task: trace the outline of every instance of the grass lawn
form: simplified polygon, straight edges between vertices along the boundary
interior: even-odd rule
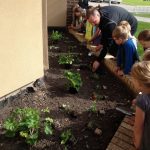
[[[150,25],[150,23],[142,22],[138,22],[138,26],[137,31],[135,35],[137,37],[140,32],[145,29],[150,29],[148,28]],[[143,49],[141,45],[139,43],[138,46],[138,52],[140,56],[143,54]]]
[[[150,13],[133,13],[134,16],[137,16],[150,18]]]
[[[150,7],[150,0],[122,0],[123,3],[131,5],[144,5],[142,6],[146,5],[145,6],[149,5]]]

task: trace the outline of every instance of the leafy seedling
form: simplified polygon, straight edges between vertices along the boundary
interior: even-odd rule
[[[45,107],[47,108],[40,110],[45,113],[50,113],[49,107]]]
[[[63,145],[67,144],[68,141],[69,143],[70,138],[71,140],[72,134],[70,129],[67,130],[61,133],[61,137],[60,135],[61,141],[62,146]]]
[[[14,137],[17,133],[19,133],[21,137],[25,138],[27,143],[31,145],[36,143],[38,138],[38,131],[40,123],[40,119],[39,112],[36,110],[32,108],[24,108],[22,109],[18,108],[12,112],[8,118],[4,121],[3,128],[4,128],[6,132],[5,131],[6,136],[10,137]]]
[[[68,54],[64,54],[59,56],[59,58],[58,63],[62,65],[64,65],[69,64],[67,65],[72,65],[72,64],[74,61],[73,54],[72,56],[69,52]]]
[[[76,90],[77,93],[82,85],[82,82],[81,77],[79,73],[75,73],[70,71],[65,71],[64,76],[70,81],[69,86],[71,90],[72,87],[75,91]]]
[[[62,38],[63,40],[63,36],[61,32],[60,34],[58,31],[55,31],[53,30],[51,35],[50,38],[52,41],[53,42],[57,42],[61,40]]]
[[[44,127],[44,131],[46,135],[52,135],[53,133],[54,122],[52,118],[48,117],[46,119],[45,117]]]
[[[93,101],[93,102],[90,108],[89,109],[90,112],[97,113],[96,102],[97,101]]]

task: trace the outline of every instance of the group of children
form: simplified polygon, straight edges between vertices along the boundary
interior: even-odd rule
[[[117,74],[121,76],[125,74],[129,74],[133,77],[133,82],[138,89],[141,94],[138,95],[136,99],[136,108],[135,119],[134,132],[135,138],[134,143],[137,150],[149,150],[150,148],[150,93],[150,28],[149,30],[145,30],[139,33],[138,37],[138,41],[134,36],[131,35],[131,28],[130,24],[126,21],[121,21],[115,28],[113,31],[112,36],[113,39],[118,46],[118,52],[116,57],[117,61],[117,66],[115,70]],[[100,51],[102,47],[101,43],[100,45],[101,32],[98,27],[92,24],[90,20],[90,12],[93,7],[90,7],[86,10],[84,10],[77,5],[73,8],[73,22],[71,26],[69,28],[73,29],[77,31],[85,33],[85,38],[87,43],[91,43],[96,45],[96,51]],[[143,46],[144,52],[143,58],[141,62],[139,58],[137,51],[137,41]]]

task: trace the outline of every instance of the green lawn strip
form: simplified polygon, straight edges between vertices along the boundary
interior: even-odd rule
[[[134,6],[139,5],[146,6],[150,6],[150,0],[122,0],[122,3],[130,5],[136,5]]]
[[[135,16],[143,17],[150,18],[150,13],[133,13],[134,17]]]
[[[142,22],[141,23],[139,20],[138,25],[137,31],[135,35],[136,39],[138,35],[142,30],[148,29],[148,28],[150,25],[150,23]],[[138,52],[141,57],[143,53],[143,48],[142,47],[139,43],[138,45]]]

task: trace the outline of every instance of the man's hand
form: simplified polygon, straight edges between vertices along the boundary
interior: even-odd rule
[[[92,69],[93,73],[94,72],[99,68],[100,64],[100,62],[96,61],[94,61]]]
[[[99,44],[96,48],[96,51],[98,51],[103,48],[103,45]]]

